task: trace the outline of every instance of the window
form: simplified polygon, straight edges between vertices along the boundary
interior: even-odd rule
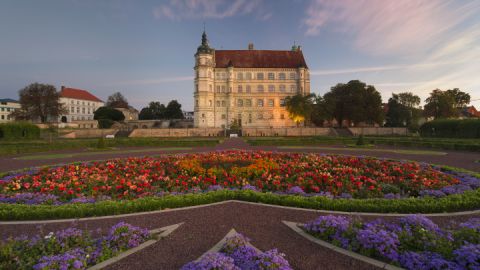
[[[280,119],[285,119],[283,112],[280,116]]]
[[[4,117],[6,116],[2,115],[1,114],[1,119],[4,120],[5,118]]]
[[[226,79],[226,73],[224,72],[221,73],[221,78],[224,79]]]
[[[251,99],[246,99],[245,102],[245,106],[250,107],[251,107],[252,103]]]
[[[6,109],[2,107],[1,110],[2,111],[4,111]]]
[[[258,119],[263,119],[263,114],[261,113],[260,112],[257,116]]]
[[[85,114],[85,108],[82,108],[82,114]]]
[[[239,72],[238,74],[237,72],[237,79],[239,80],[243,80],[243,73]]]
[[[283,107],[285,106],[285,99],[280,99],[280,106]]]
[[[290,73],[289,76],[290,80],[295,80],[296,78],[296,74],[294,73]]]
[[[219,93],[220,93],[220,88],[221,90],[220,86],[217,86],[216,88],[216,92]]]
[[[263,107],[264,105],[264,100],[262,99],[257,99],[257,106],[259,107]]]
[[[209,87],[209,91],[212,92],[212,85],[210,83]]]
[[[246,93],[250,93],[251,92],[251,88],[250,85],[247,85],[246,88]]]
[[[251,80],[252,78],[252,73],[248,72],[246,74],[246,78],[247,80]]]
[[[74,102],[75,101],[71,100],[71,104],[74,104]]]
[[[237,102],[238,107],[242,107],[243,105],[243,100],[242,99],[238,99]]]
[[[199,99],[195,100],[197,108],[199,105],[199,100],[197,100]]]
[[[268,79],[270,80],[274,80],[275,78],[275,77],[274,73],[268,73]]]
[[[268,102],[268,106],[270,107],[274,107],[274,99],[269,99]]]
[[[220,107],[220,101],[216,101],[216,106],[219,107]]]
[[[226,115],[224,114],[222,114],[221,117],[221,119],[226,119]]]
[[[264,92],[264,88],[263,85],[257,85],[257,92],[262,93]]]
[[[224,100],[223,99],[221,103],[223,108],[224,107],[226,106],[226,101]]]
[[[198,84],[195,84],[195,91],[198,92],[199,90]]]
[[[286,90],[286,89],[285,85],[280,85],[279,88],[280,92],[284,93]]]
[[[80,107],[77,107],[77,114],[81,113],[80,112]]]
[[[226,92],[226,86],[222,85],[224,86],[221,86],[221,92],[224,93]]]
[[[257,73],[257,80],[264,80],[264,73]]]
[[[205,118],[205,114],[203,112],[202,117],[203,118]]]
[[[212,107],[212,100],[209,100],[209,106]]]
[[[292,93],[296,92],[296,86],[295,85],[291,85],[290,88],[290,89]]]
[[[285,73],[279,73],[279,80],[286,80],[286,76]]]
[[[273,85],[269,85],[268,87],[268,91],[271,93],[275,92],[275,86]]]
[[[238,85],[237,87],[237,91],[238,93],[242,93],[243,92],[243,88],[242,85]]]
[[[249,119],[248,120],[249,123],[252,123],[252,116],[250,113],[248,116]]]
[[[7,108],[7,112],[10,112],[10,108]]]

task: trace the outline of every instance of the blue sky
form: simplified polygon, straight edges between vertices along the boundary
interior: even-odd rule
[[[19,89],[33,82],[39,82],[86,89],[104,100],[115,91],[123,93],[134,107],[141,108],[151,101],[167,102],[175,98],[188,110],[193,108],[193,77],[194,53],[200,42],[204,21],[211,46],[217,49],[246,49],[249,42],[253,42],[257,49],[289,49],[294,41],[302,46],[311,74],[311,90],[323,94],[337,83],[357,79],[373,85],[381,92],[385,103],[393,92],[412,91],[424,100],[434,88],[446,89],[457,87],[472,94],[473,104],[480,110],[480,1],[356,0],[175,0],[153,1],[118,0],[2,0],[0,6],[0,98],[17,98]]]

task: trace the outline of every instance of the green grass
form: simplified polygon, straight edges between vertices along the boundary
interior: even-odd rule
[[[23,160],[28,160],[51,159],[68,158],[80,156],[99,155],[107,154],[132,153],[140,153],[148,151],[148,152],[163,151],[177,151],[190,150],[193,148],[183,147],[166,147],[164,148],[159,148],[137,149],[130,149],[120,150],[110,151],[112,150],[98,151],[98,150],[76,153],[54,154],[28,155],[28,156],[17,157],[16,159]]]
[[[404,136],[392,137],[369,136],[364,138],[365,144],[384,145],[398,147],[427,148],[449,150],[476,151],[480,151],[480,139],[457,139],[453,138],[449,139],[441,138],[428,138]],[[289,146],[300,145],[304,146],[308,145],[352,145],[356,143],[358,137],[343,137],[313,136],[311,137],[250,137],[246,138],[247,143],[258,146],[260,145],[275,146]]]
[[[357,147],[344,147],[346,148],[339,147],[305,146],[280,146],[277,148],[282,149],[316,149],[323,150],[346,151],[352,151],[359,150],[367,152],[383,152],[403,154],[420,155],[447,155],[445,154],[447,153],[443,152],[424,150],[417,150],[383,149],[374,148],[376,149],[369,148]]]
[[[91,139],[57,139],[50,142],[46,140],[16,141],[8,141],[0,140],[0,156],[10,155],[15,154],[34,153],[53,151],[83,149],[96,148],[98,140],[96,137]],[[115,147],[142,147],[146,146],[155,147],[186,147],[209,146],[213,146],[219,143],[219,138],[116,138],[114,139],[105,139],[106,147],[110,148]]]

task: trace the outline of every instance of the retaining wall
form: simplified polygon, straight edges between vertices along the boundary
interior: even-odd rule
[[[335,135],[331,128],[299,128],[293,127],[295,128],[242,128],[242,136],[331,136]]]
[[[380,136],[395,135],[400,135],[404,136],[409,134],[407,128],[399,127],[391,127],[393,128],[387,127],[356,127],[354,128],[348,128],[352,134],[352,135],[357,136],[362,134],[363,135],[376,135]]]
[[[135,129],[130,133],[129,137],[198,137],[219,136],[224,136],[224,129],[220,128],[184,128],[182,129]]]

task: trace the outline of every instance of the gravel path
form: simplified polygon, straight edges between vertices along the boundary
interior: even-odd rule
[[[161,240],[153,245],[130,256],[109,267],[108,269],[178,269],[184,264],[197,258],[223,238],[232,228],[250,238],[253,245],[262,250],[277,248],[284,253],[294,269],[375,269],[374,267],[309,242],[294,232],[280,221],[284,220],[304,223],[313,219],[320,215],[320,212],[274,207],[265,205],[237,202],[231,202],[190,209],[169,211],[152,214],[140,214],[134,216],[82,221],[77,222],[78,228],[94,230],[101,228],[105,230],[117,222],[122,221],[152,229],[182,222],[186,222],[166,238]],[[10,225],[0,225],[0,230],[3,237],[10,235],[16,235],[20,232],[28,234],[35,234],[39,231],[38,224]],[[71,226],[71,222],[44,224],[42,231],[48,232]],[[451,219],[447,217],[435,217],[431,219],[444,226],[449,224]],[[470,216],[456,216],[455,221],[459,222],[468,218]],[[364,219],[372,219],[372,217],[364,217]]]

